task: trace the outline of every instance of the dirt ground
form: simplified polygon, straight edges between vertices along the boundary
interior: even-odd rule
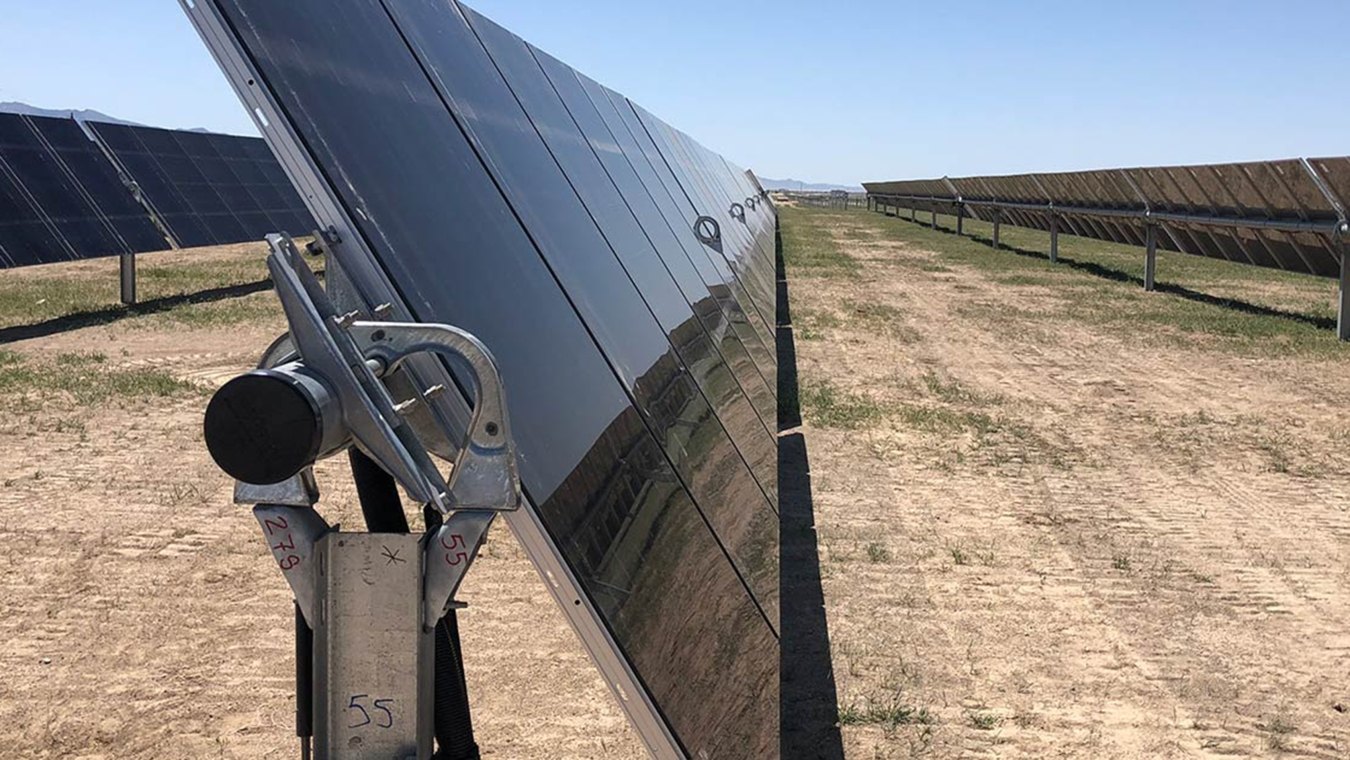
[[[843,262],[788,270],[825,601],[844,746],[848,758],[960,757],[1039,758],[1350,757],[1350,428],[1348,352],[1267,355],[1184,334],[1154,341],[1084,312],[1113,306],[1063,302],[1063,292],[1087,274],[1006,273],[968,265],[886,231],[910,224],[854,211],[823,222]]]
[[[293,732],[292,614],[289,591],[270,561],[250,511],[230,504],[230,484],[209,459],[200,437],[201,415],[212,388],[252,366],[263,348],[285,328],[270,291],[207,303],[163,306],[148,313],[94,322],[0,345],[0,389],[0,618],[0,756],[31,758],[298,758]],[[471,605],[460,617],[479,742],[488,758],[638,758],[644,752],[543,585],[509,533],[497,530],[467,579],[462,596]],[[207,266],[182,277],[248,268],[241,281],[262,273],[257,246],[145,257],[142,286],[150,292],[179,265]],[[0,273],[11,295],[52,290],[47,277],[79,282],[115,293],[115,262],[97,261]],[[322,464],[323,514],[332,522],[360,520],[345,464]],[[14,307],[24,312],[43,308],[35,302]]]

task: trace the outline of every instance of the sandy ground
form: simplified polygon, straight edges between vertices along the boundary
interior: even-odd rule
[[[941,265],[930,252],[880,239],[868,214],[842,216],[832,235],[862,267],[855,279],[790,275],[822,573],[846,755],[850,758],[959,757],[1041,758],[1350,757],[1350,451],[1350,378],[1345,361],[1244,357],[1196,347],[1160,348],[1066,318],[1050,323],[1025,316],[1045,309],[1054,292],[997,285],[970,267]],[[977,319],[963,304],[1008,305],[1006,318]],[[811,415],[828,385],[835,416]],[[822,327],[803,341],[802,318]]]
[[[200,439],[200,419],[211,388],[252,366],[261,350],[285,328],[278,309],[262,322],[195,328],[153,317],[137,317],[0,346],[32,358],[77,351],[104,353],[109,368],[160,368],[201,387],[166,398],[117,398],[89,407],[58,396],[6,409],[0,420],[0,612],[0,756],[19,758],[297,758],[293,734],[291,608],[289,592],[270,560],[249,510],[230,504],[230,484],[211,462]],[[636,758],[643,750],[514,538],[505,529],[496,531],[466,581],[462,597],[471,605],[460,617],[479,742],[488,758]],[[360,521],[345,464],[323,464],[318,475],[325,495],[320,509],[330,521]],[[70,264],[71,275],[107,277],[115,262]],[[3,277],[50,276],[47,267]],[[260,255],[234,249],[206,256]]]

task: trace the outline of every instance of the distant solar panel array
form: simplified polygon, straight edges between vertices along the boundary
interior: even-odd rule
[[[262,139],[14,114],[0,114],[0,267],[15,267],[177,248],[258,240],[270,232],[308,233],[314,227],[306,209]]]
[[[870,207],[880,210],[909,210],[957,215],[959,222],[969,216],[995,224],[994,243],[998,245],[998,226],[1005,222],[1052,233],[1051,259],[1056,258],[1059,232],[1147,248],[1145,287],[1153,288],[1156,248],[1252,265],[1342,279],[1340,337],[1350,339],[1350,268],[1346,262],[1347,204],[1350,199],[1350,157],[1210,165],[1139,168],[990,177],[951,178],[866,183]]]

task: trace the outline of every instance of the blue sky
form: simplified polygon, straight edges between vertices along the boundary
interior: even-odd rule
[[[471,5],[542,48],[631,97],[713,148],[768,177],[837,182],[913,177],[1350,154],[1350,99],[1345,85],[1350,59],[1343,32],[1350,13],[1347,0],[1129,0],[968,0],[964,2],[798,2],[794,0],[585,0],[478,0]],[[44,107],[91,108],[145,123],[252,134],[248,119],[173,0],[5,0],[0,34],[0,100],[20,100]]]

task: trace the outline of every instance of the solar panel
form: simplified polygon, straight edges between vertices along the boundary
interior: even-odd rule
[[[110,226],[55,153],[43,140],[27,116],[7,114],[0,116],[0,157],[10,181],[10,192],[22,199],[8,209],[15,215],[5,217],[27,228],[28,254],[14,254],[31,264],[74,258],[127,252],[125,245],[116,238]],[[38,226],[46,228],[47,234],[38,233]],[[21,244],[16,250],[26,250]]]
[[[773,756],[778,746],[777,538],[775,440],[766,402],[772,398],[772,290],[765,288],[767,220],[736,220],[730,204],[751,194],[726,164],[665,128],[655,141],[632,105],[535,52],[508,32],[454,4],[439,2],[198,0],[190,11],[219,56],[243,52],[256,71],[225,66],[246,99],[262,87],[278,111],[264,131],[302,183],[332,197],[334,224],[357,238],[337,261],[362,292],[387,278],[417,320],[455,324],[476,334],[495,354],[508,393],[524,488],[547,531],[548,542],[580,584],[573,622],[592,612],[635,677],[634,694],[613,680],[630,715],[649,703],[663,730],[642,735],[661,756]],[[718,221],[723,237],[692,238],[700,216]]]
[[[112,165],[75,120],[40,117],[27,117],[29,125],[46,144],[105,222],[111,227],[118,244],[115,250],[90,250],[78,252],[84,257],[125,252],[143,252],[166,249],[169,244],[143,208],[129,191]]]
[[[261,140],[257,138],[90,122],[91,128],[123,171],[136,185],[142,197],[181,247],[227,244],[259,239],[271,232],[307,233],[314,228],[303,202]]]
[[[994,219],[1047,231],[1053,217],[1073,234],[1137,246],[1145,245],[1148,225],[1157,226],[1159,248],[1246,264],[1331,277],[1341,274],[1340,254],[1334,248],[1332,233],[1345,218],[1344,166],[1350,159],[1336,158],[1187,166],[1160,167],[874,183],[865,185],[872,196],[899,198],[918,209],[950,212],[960,205],[966,213],[988,222]]]

